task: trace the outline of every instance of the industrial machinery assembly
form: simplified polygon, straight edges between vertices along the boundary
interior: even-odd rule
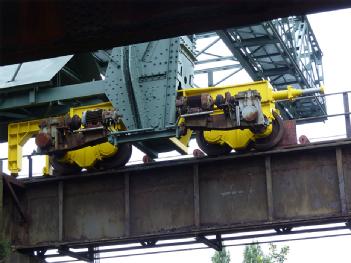
[[[349,139],[323,143],[296,143],[296,123],[319,122],[328,119],[323,84],[322,53],[307,17],[303,15],[283,18],[262,13],[267,21],[252,19],[248,25],[243,21],[228,29],[221,26],[197,27],[202,33],[184,30],[181,37],[174,28],[170,34],[162,34],[163,30],[144,21],[145,13],[139,17],[148,28],[159,38],[142,36],[134,42],[133,26],[125,21],[118,32],[102,23],[97,25],[93,33],[73,17],[81,17],[76,6],[69,10],[53,4],[45,10],[56,7],[59,13],[66,9],[65,25],[74,25],[78,38],[84,38],[87,45],[77,54],[76,37],[72,32],[66,35],[56,23],[60,18],[52,15],[50,22],[57,30],[50,35],[60,45],[31,54],[23,50],[24,60],[18,60],[17,46],[10,48],[14,35],[9,35],[5,42],[8,52],[0,64],[19,63],[0,67],[0,142],[8,142],[8,175],[0,168],[0,237],[10,241],[14,252],[10,259],[11,263],[43,262],[56,256],[65,256],[88,262],[101,259],[98,250],[111,252],[163,246],[166,239],[189,238],[184,244],[201,243],[217,250],[222,250],[225,234],[257,230],[276,229],[277,233],[290,233],[293,227],[331,223],[347,223],[344,228],[349,227],[351,218],[351,176],[348,167],[351,162],[351,144]],[[21,179],[22,163],[22,147],[33,137],[37,148],[29,157],[45,155],[46,163],[41,175]],[[202,153],[191,158],[160,162],[152,162],[162,153],[174,151],[183,155],[188,154],[188,146],[191,139],[195,139]],[[134,146],[145,154],[147,163],[127,166]],[[252,81],[241,84],[233,81],[225,85],[221,84],[244,68]],[[215,55],[210,48],[221,42],[229,55]],[[347,93],[344,97],[346,126],[351,134]],[[207,76],[207,85],[197,85],[196,80],[202,74]],[[235,70],[217,81],[214,73]],[[110,245],[126,245],[131,243],[141,244],[124,248],[105,248]],[[294,137],[289,147],[281,146],[287,136]],[[91,14],[88,24],[98,17],[92,14],[96,10],[84,9]],[[97,33],[103,28],[107,30],[106,39]],[[120,35],[121,39],[113,44],[111,35]],[[43,54],[49,53],[61,57],[43,58]],[[175,20],[168,20],[164,27],[172,26]],[[205,38],[206,46],[202,49],[197,48]],[[224,14],[224,5],[218,4],[218,9]],[[114,21],[110,13],[101,16]],[[88,32],[92,33],[92,38],[85,38]],[[214,19],[220,25],[227,22]],[[217,6],[204,4],[203,8]],[[158,22],[166,20],[161,15]]]
[[[195,135],[199,146],[207,155],[217,156],[230,153],[233,149],[238,152],[253,149],[262,151],[270,149],[277,145],[282,138],[284,130],[282,116],[289,117],[294,97],[317,94],[322,90],[322,79],[318,70],[320,59],[313,52],[320,54],[320,50],[310,49],[311,57],[316,57],[318,61],[311,60],[310,76],[284,87],[280,81],[277,89],[269,84],[270,78],[252,83],[220,87],[194,88],[194,64],[196,60],[195,43],[196,36],[185,36],[155,41],[86,54],[75,57],[69,56],[2,67],[2,74],[8,74],[9,80],[4,83],[1,92],[7,97],[0,106],[4,117],[18,116],[22,121],[9,123],[7,136],[9,144],[9,170],[15,176],[21,169],[21,148],[28,139],[35,135],[38,148],[37,153],[48,155],[49,162],[57,173],[64,174],[78,172],[82,169],[100,169],[122,167],[131,157],[131,143],[153,159],[160,153],[175,150],[182,154],[188,153],[186,147],[191,137]],[[325,102],[322,98],[310,96],[305,103],[316,104],[317,111],[304,112],[305,116],[321,116],[325,111]],[[280,70],[278,61],[276,71],[282,72],[284,79],[290,78],[285,71]],[[312,41],[314,37],[310,28],[306,41]],[[36,69],[36,73],[29,79],[24,76]],[[316,73],[318,78],[312,83],[307,81]],[[296,71],[300,70],[300,64],[296,63],[288,66],[296,66]],[[79,83],[84,79],[93,79],[93,81]],[[29,91],[29,102],[25,95]],[[48,164],[44,170],[49,173]],[[26,118],[29,109],[31,114]],[[306,42],[312,46],[314,42]]]
[[[251,148],[258,150],[269,150],[278,144],[283,137],[284,132],[283,121],[275,107],[276,100],[283,99],[292,99],[298,95],[314,94],[324,89],[300,90],[289,87],[284,91],[274,91],[268,81],[262,81],[243,85],[211,88],[195,88],[179,90],[176,102],[178,124],[174,128],[174,135],[173,142],[187,146],[193,132],[195,130],[197,143],[202,150],[209,155],[216,156],[228,154],[233,150],[240,151],[247,151]],[[38,148],[37,153],[48,155],[55,172],[62,174],[77,173],[83,168],[92,169],[90,168],[108,169],[121,167],[127,163],[132,153],[131,141],[120,143],[113,139],[108,141],[108,137],[120,132],[128,134],[123,118],[109,102],[101,104],[71,108],[70,113],[66,115],[22,123],[14,123],[9,125],[9,153],[10,171],[15,175],[20,168],[19,161],[22,157],[19,151],[20,144],[24,144],[29,137],[35,134],[35,141]]]

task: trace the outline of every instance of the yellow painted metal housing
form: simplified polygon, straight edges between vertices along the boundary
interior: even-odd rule
[[[270,122],[270,124],[263,133],[255,134],[248,129],[240,130],[227,130],[229,131],[218,130],[204,131],[204,137],[207,142],[222,145],[227,144],[232,148],[236,150],[245,150],[250,142],[260,138],[266,137],[272,133],[272,122],[274,118],[272,112],[274,111],[278,111],[275,107],[275,100],[284,99],[291,99],[303,94],[302,90],[295,89],[289,86],[287,90],[281,91],[274,91],[272,85],[267,81],[258,81],[249,83],[232,86],[197,88],[180,90],[179,92],[183,96],[192,96],[199,95],[203,93],[208,93],[214,98],[220,94],[224,96],[226,92],[230,92],[233,97],[240,92],[252,90],[258,91],[261,97],[261,103],[263,114],[267,117]],[[213,114],[221,114],[223,111],[215,107]]]
[[[250,83],[232,86],[214,87],[186,89],[178,91],[182,96],[193,96],[208,93],[214,98],[219,94],[223,95],[228,91],[233,96],[243,91],[254,90],[258,91],[261,97],[261,102],[263,114],[269,119],[270,124],[274,118],[271,112],[277,111],[275,107],[275,101],[282,99],[290,99],[302,95],[304,91],[289,87],[283,91],[274,91],[272,87],[268,81],[259,81]],[[8,153],[9,169],[11,173],[18,174],[22,167],[22,147],[28,140],[39,132],[39,126],[40,120],[29,121],[9,124],[8,129]],[[234,149],[240,150],[246,148],[250,141],[255,141],[256,139],[268,136],[272,131],[272,125],[271,123],[262,134],[254,134],[249,129],[221,131],[217,130],[205,131],[204,134],[205,140],[211,143],[222,144],[227,144]],[[110,157],[117,153],[118,148],[108,143],[101,144],[67,152],[61,160],[67,163],[75,163],[84,168],[90,168],[94,166],[96,161]],[[79,107],[71,108],[69,113],[72,118],[76,114],[81,117],[84,111],[98,109],[113,110],[111,102],[97,104]],[[169,138],[176,146],[186,152],[188,143],[192,133],[189,129],[186,135],[179,139]],[[121,123],[114,129],[119,130],[124,130],[127,128]],[[44,173],[50,173],[48,164],[44,169]],[[218,114],[222,111],[216,107],[213,114]]]
[[[117,147],[107,142],[98,145],[85,147],[80,149],[67,152],[60,160],[62,162],[69,163],[73,164],[74,163],[80,167],[90,169],[88,168],[93,168],[96,162],[105,158],[111,157],[117,153],[118,149]],[[70,117],[77,115],[82,118],[83,111],[98,109],[109,110],[113,110],[113,105],[109,102],[105,102],[107,103],[103,103],[97,104],[71,108],[69,113]],[[120,122],[115,129],[118,130],[125,130],[125,126]]]
[[[22,167],[22,147],[29,139],[38,134],[40,130],[39,125],[42,120],[34,120],[32,121],[27,121],[9,124],[8,129],[8,168],[11,173],[15,175],[21,171]],[[93,168],[97,161],[110,157],[116,154],[118,150],[118,148],[107,142],[98,145],[85,147],[80,149],[67,152],[60,161],[71,164],[75,163],[82,168]],[[109,102],[72,108],[71,107],[69,114],[71,118],[76,114],[81,117],[84,111],[97,109],[112,110],[114,106]],[[185,153],[187,152],[187,146],[190,139],[191,133],[188,134],[179,139],[175,138],[170,138],[171,142]],[[49,159],[47,155],[46,160],[46,164],[43,170],[44,175],[50,174]],[[126,128],[122,122],[115,127],[110,129],[119,130],[125,130]]]
[[[27,141],[39,132],[39,120],[34,120],[32,121],[22,122],[16,123],[12,123],[8,125],[8,167],[9,171],[13,174],[17,174],[21,171],[22,167],[22,148]]]

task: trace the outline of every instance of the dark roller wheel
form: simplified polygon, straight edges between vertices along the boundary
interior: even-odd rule
[[[257,140],[253,143],[253,148],[259,151],[265,151],[271,149],[277,145],[282,139],[284,134],[284,130],[283,121],[281,117],[275,112],[273,110],[273,114],[274,118],[272,125],[273,125],[272,133],[268,136],[264,138],[255,139]]]
[[[246,147],[245,149],[234,149],[237,154],[245,154],[250,152],[253,147],[252,142],[251,140]]]
[[[122,167],[128,162],[132,154],[132,144],[128,143],[126,143],[118,145],[118,149],[115,155],[108,158],[106,158],[102,160],[97,164],[99,169],[110,169]]]
[[[81,172],[82,168],[77,165],[78,164],[72,163],[74,164],[68,163],[60,162],[60,157],[55,156],[51,156],[53,157],[50,157],[50,162],[54,170],[54,173],[58,175],[64,175],[75,174]]]
[[[225,155],[229,154],[232,150],[232,149],[229,145],[225,144],[222,145],[214,143],[210,143],[205,140],[203,131],[197,131],[196,134],[196,140],[199,147],[199,148],[209,156],[218,156]]]

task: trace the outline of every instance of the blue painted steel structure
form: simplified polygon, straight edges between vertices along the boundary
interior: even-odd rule
[[[114,143],[128,142],[138,142],[140,148],[146,150],[151,149],[150,156],[156,156],[158,152],[173,150],[175,145],[167,143],[168,138],[176,135],[176,125],[175,103],[177,90],[193,86],[195,60],[206,53],[207,49],[222,40],[234,56],[229,59],[236,63],[223,67],[201,70],[208,73],[219,70],[234,68],[238,71],[241,67],[245,69],[253,80],[264,79],[270,80],[276,89],[282,89],[289,85],[302,89],[318,87],[323,79],[321,68],[321,52],[306,17],[289,17],[246,27],[225,30],[198,36],[198,38],[209,36],[218,35],[216,39],[195,56],[193,36],[186,36],[149,42],[73,56],[57,73],[50,81],[42,81],[42,78],[17,86],[0,89],[0,117],[4,125],[15,120],[45,117],[64,113],[71,106],[110,101],[118,111],[128,130],[127,132],[116,132],[111,134],[109,140]],[[312,117],[325,115],[325,104],[322,98],[310,98],[293,104],[286,102],[280,105],[281,111],[286,118]],[[15,74],[8,77],[21,79],[24,67],[19,65]],[[4,142],[7,136],[3,131],[0,137]],[[200,60],[196,64],[207,63]],[[217,56],[216,61],[224,59]]]
[[[208,33],[196,35],[198,41],[203,41],[204,37],[209,39],[209,44],[197,53],[197,65],[201,66],[202,70],[194,71],[198,74],[207,74],[208,86],[215,86],[230,78],[235,82],[235,77],[243,68],[253,80],[258,80],[267,79],[278,90],[285,89],[289,85],[299,89],[319,88],[323,83],[322,53],[307,17],[305,16],[293,16],[286,18],[282,18],[256,24]],[[290,103],[281,103],[280,106],[281,111],[285,118],[292,119],[326,115],[326,110],[325,101],[320,98],[309,98],[298,102]],[[218,45],[226,45],[232,56],[225,55],[212,52]],[[226,69],[228,73],[224,78],[217,79],[215,73]],[[223,66],[218,67],[219,61]]]

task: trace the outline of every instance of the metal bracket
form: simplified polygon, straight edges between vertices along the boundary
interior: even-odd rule
[[[345,223],[346,227],[350,229],[351,231],[351,219],[347,220]]]
[[[47,263],[47,262],[45,258],[45,254],[47,250],[45,249],[36,251],[37,253],[36,258],[37,258],[39,262],[43,263]]]
[[[72,251],[70,251],[68,247],[61,247],[58,249],[58,253],[67,256],[69,256],[82,261],[89,262],[89,263],[94,261],[94,253],[91,253],[91,250],[87,252],[81,252],[77,253]]]
[[[139,243],[143,246],[142,247],[148,248],[155,247],[157,242],[157,240],[146,240],[148,241],[143,241]]]
[[[207,239],[206,237],[202,235],[198,235],[196,238],[197,241],[203,243],[209,247],[215,249],[217,251],[222,251],[223,247],[221,235],[220,234],[216,234],[216,239]]]
[[[288,226],[283,226],[279,227],[273,229],[278,233],[276,234],[286,234],[290,233],[293,228],[294,227]]]
[[[13,177],[4,174],[2,175],[1,175],[5,183],[6,188],[7,187],[10,192],[11,196],[20,215],[21,219],[23,223],[27,221],[26,220],[25,214],[20,203],[19,199],[13,186],[15,186],[20,189],[24,189],[25,188],[24,184],[23,184],[17,180]]]

